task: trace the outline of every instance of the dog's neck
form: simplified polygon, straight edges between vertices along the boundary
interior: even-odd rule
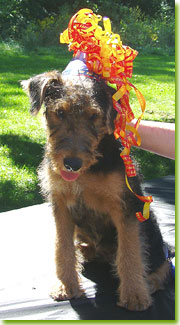
[[[97,151],[99,152],[101,156],[98,159],[97,163],[91,166],[89,170],[89,171],[94,172],[102,171],[106,173],[107,172],[112,172],[112,171],[120,168],[123,169],[124,165],[122,160],[120,156],[120,151],[122,147],[120,142],[116,140],[115,139],[113,134],[110,135],[106,134],[99,144]]]

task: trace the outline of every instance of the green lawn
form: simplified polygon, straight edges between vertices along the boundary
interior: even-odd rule
[[[4,211],[22,207],[42,202],[37,180],[36,170],[42,159],[43,153],[43,147],[45,143],[45,134],[42,122],[42,113],[35,117],[30,116],[28,111],[29,107],[29,102],[27,97],[22,90],[20,86],[19,81],[42,72],[53,69],[61,70],[66,66],[72,55],[68,53],[64,46],[60,45],[58,49],[40,49],[34,53],[27,53],[17,47],[0,44],[0,58],[1,62],[0,69],[0,156],[0,211]],[[157,55],[149,55],[145,56],[140,53],[134,61],[134,69],[132,83],[142,92],[146,99],[147,103],[147,109],[144,118],[150,120],[154,120],[170,122],[174,122],[175,116],[175,65],[173,56]],[[137,159],[142,164],[142,173],[146,179],[154,177],[158,177],[174,173],[174,161],[157,156],[138,149],[133,149]],[[138,117],[140,113],[139,107],[135,95],[131,92],[132,107]]]
[[[142,92],[146,99],[147,104],[145,113],[143,118],[146,120],[152,120],[168,122],[175,122],[175,62],[174,56],[152,55],[146,55],[146,56],[139,54],[134,62],[134,68],[132,80],[132,83]],[[140,107],[136,100],[135,102],[134,108],[137,113],[137,107]],[[132,95],[132,99],[136,97],[131,91]]]

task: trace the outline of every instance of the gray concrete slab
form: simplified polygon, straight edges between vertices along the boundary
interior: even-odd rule
[[[93,280],[83,277],[83,284],[87,293],[87,300],[80,299],[76,301],[55,302],[47,295],[50,289],[56,279],[55,274],[54,251],[55,229],[54,221],[49,204],[45,203],[43,204],[6,212],[0,214],[0,256],[1,260],[0,275],[0,319],[8,320],[51,320],[104,319],[153,319],[172,319],[173,316],[168,316],[166,311],[163,316],[154,310],[153,317],[151,312],[144,313],[142,317],[140,313],[130,314],[124,310],[114,307],[110,291],[103,294],[103,305],[102,306],[101,295],[97,297],[96,293],[95,284]],[[154,200],[152,207],[158,216],[158,220],[164,237],[171,245],[175,246],[175,200],[174,198],[175,182],[174,176],[154,180],[144,183],[144,188],[147,193],[153,195]],[[172,301],[171,292],[166,299],[165,303],[171,305]]]

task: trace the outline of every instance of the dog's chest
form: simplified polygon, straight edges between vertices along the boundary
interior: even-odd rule
[[[103,235],[103,233],[107,231],[108,224],[110,220],[109,216],[106,214],[96,210],[92,208],[87,206],[84,201],[83,196],[80,196],[76,201],[74,205],[70,207],[69,208],[70,213],[74,223],[90,237],[95,240],[100,240]]]
[[[65,194],[67,200],[66,203],[71,217],[74,223],[85,233],[94,240],[100,242],[102,238],[107,237],[107,234],[112,226],[111,218],[107,206],[109,206],[108,200],[104,193],[108,192],[107,185],[103,183],[103,179],[101,179],[101,182],[97,182],[97,176],[91,176],[86,182],[80,181],[82,182],[70,184],[70,186]]]

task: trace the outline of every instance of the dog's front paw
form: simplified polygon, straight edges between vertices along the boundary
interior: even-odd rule
[[[116,304],[119,306],[127,309],[133,311],[142,311],[147,309],[151,306],[152,302],[152,299],[146,287],[141,286],[137,288],[129,287],[128,284],[125,286],[121,285],[119,291],[120,294],[118,303]]]
[[[57,284],[53,287],[51,293],[50,291],[50,295],[54,300],[59,301],[64,300],[68,300],[74,298],[79,298],[79,297],[84,295],[84,290],[78,286],[74,286],[70,284],[66,285],[59,281],[58,284]]]

